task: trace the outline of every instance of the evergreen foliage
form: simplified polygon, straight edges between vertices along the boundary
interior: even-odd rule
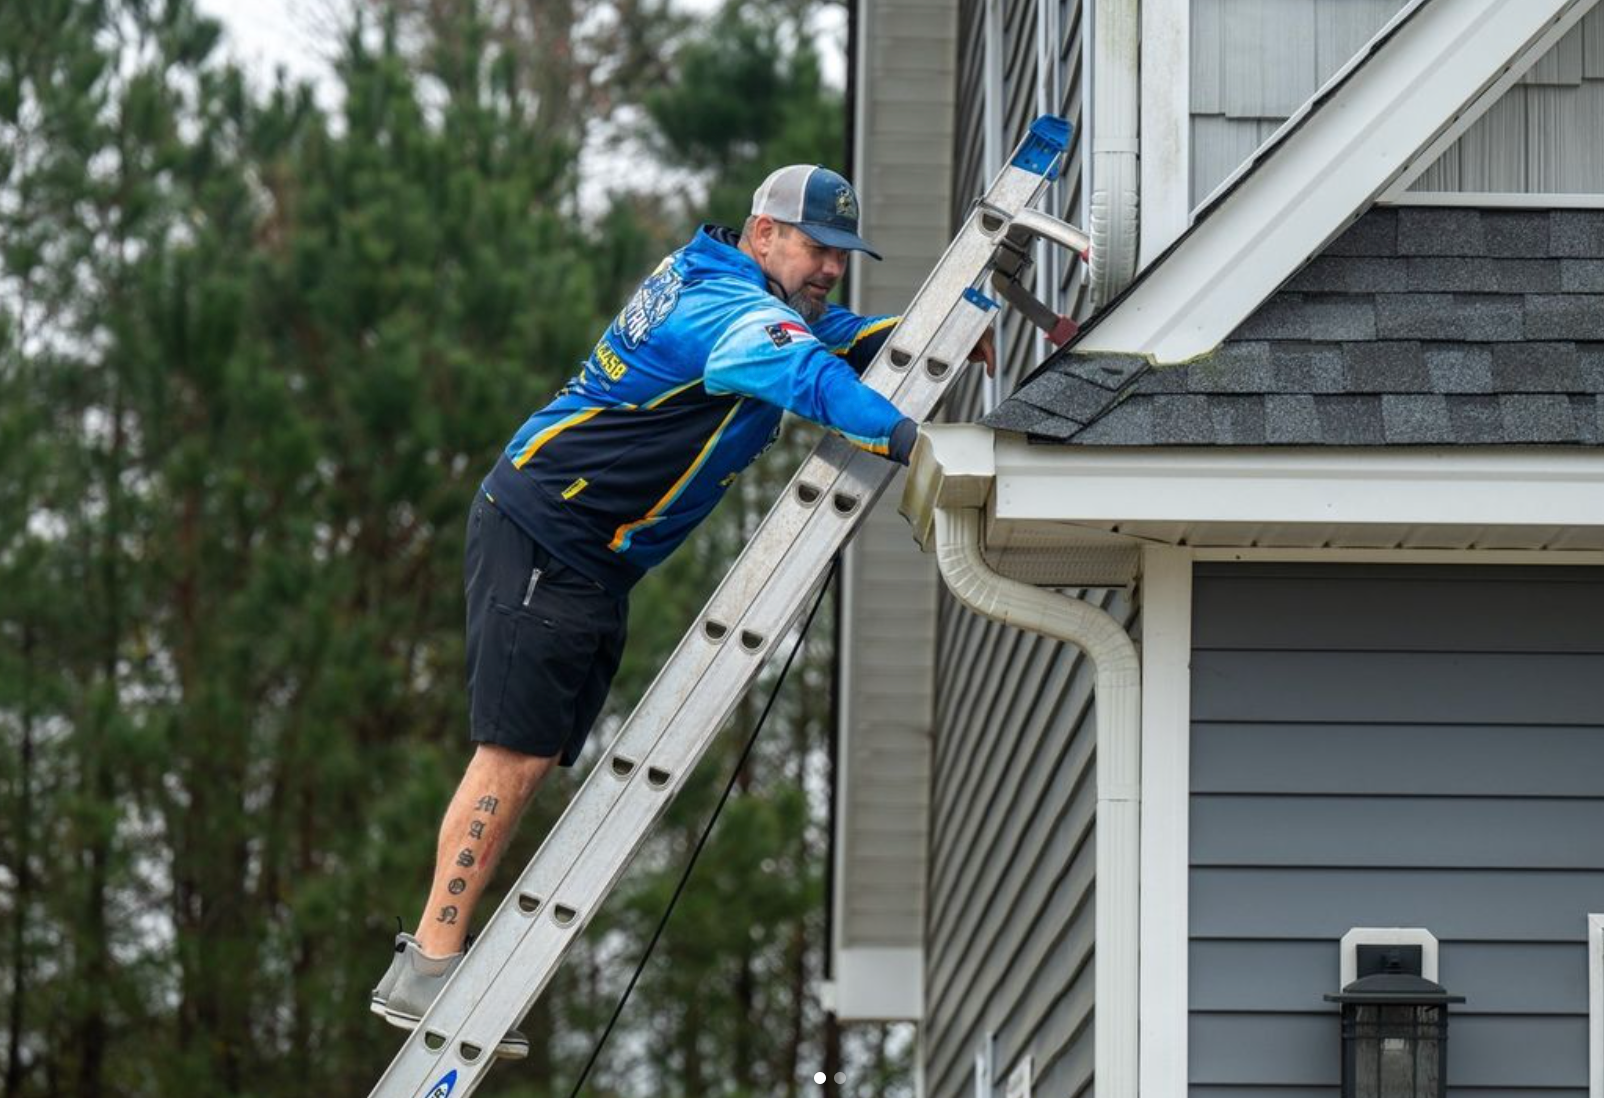
[[[474,488],[516,425],[570,375],[638,278],[688,231],[690,209],[669,196],[621,191],[598,217],[575,213],[586,120],[640,104],[658,156],[711,179],[710,212],[738,224],[751,189],[770,167],[796,159],[839,163],[841,110],[799,28],[808,3],[748,3],[696,29],[658,0],[614,0],[597,19],[578,0],[399,2],[352,20],[339,47],[337,109],[287,81],[259,92],[219,56],[220,30],[187,0],[35,0],[0,4],[0,664],[0,1003],[4,1097],[367,1093],[401,1037],[366,1011],[398,914],[410,924],[424,895],[439,816],[466,759],[461,586],[462,530]],[[828,1054],[813,985],[821,974],[824,824],[819,815],[831,667],[823,621],[587,1094],[796,1095]],[[531,1061],[495,1072],[480,1094],[565,1097],[663,906],[760,702],[754,698],[714,749],[578,952],[528,1019]],[[709,526],[635,593],[628,661],[593,743],[607,740],[758,520],[800,452],[794,439],[746,476]],[[536,796],[502,879],[531,854],[578,784],[563,772]]]

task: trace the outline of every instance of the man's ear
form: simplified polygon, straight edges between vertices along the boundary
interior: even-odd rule
[[[778,232],[778,223],[771,217],[767,215],[758,215],[755,219],[752,229],[752,246],[755,253],[761,258],[766,258],[773,245]]]

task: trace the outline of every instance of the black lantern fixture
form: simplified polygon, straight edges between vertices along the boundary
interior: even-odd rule
[[[1324,995],[1325,1000],[1341,1004],[1343,1065],[1342,1098],[1444,1098],[1446,1091],[1448,1004],[1465,1002],[1464,996],[1451,995],[1440,985],[1422,976],[1422,948],[1418,945],[1357,945],[1358,978],[1334,995]]]

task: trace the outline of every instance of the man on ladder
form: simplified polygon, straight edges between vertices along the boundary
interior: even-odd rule
[[[439,835],[433,883],[416,934],[398,934],[392,963],[372,995],[372,1010],[400,1028],[415,1028],[462,959],[469,920],[528,800],[552,766],[576,763],[618,667],[625,639],[628,590],[653,566],[665,559],[711,511],[735,477],[774,441],[785,409],[832,429],[862,448],[906,465],[916,433],[916,422],[859,380],[898,318],[860,316],[826,301],[854,249],[880,259],[858,233],[858,197],[843,176],[822,167],[794,165],[774,171],[757,191],[742,233],[706,224],[644,282],[599,340],[577,376],[519,429],[475,496],[466,543],[467,669],[474,754],[446,811]],[[528,1039],[510,1029],[496,1051],[507,1058],[527,1056]],[[989,328],[969,357],[996,369]]]

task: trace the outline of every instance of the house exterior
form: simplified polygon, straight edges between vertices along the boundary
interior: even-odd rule
[[[1450,1009],[1447,1086],[1454,1094],[1604,1097],[1604,174],[1604,11],[1587,0],[1150,0],[1142,5],[1061,0],[878,0],[857,7],[856,135],[866,229],[919,261],[854,271],[859,305],[890,310],[914,291],[953,228],[1035,113],[1064,113],[1080,137],[1048,205],[1094,233],[1094,267],[1040,255],[1037,289],[1085,322],[1080,339],[1058,353],[1017,323],[1004,322],[1000,379],[967,378],[852,548],[845,581],[831,999],[838,1016],[915,1021],[922,1096],[1335,1096],[1340,1078],[1339,1008],[1323,999],[1354,979],[1359,944],[1417,945],[1424,973],[1466,1000]]]

